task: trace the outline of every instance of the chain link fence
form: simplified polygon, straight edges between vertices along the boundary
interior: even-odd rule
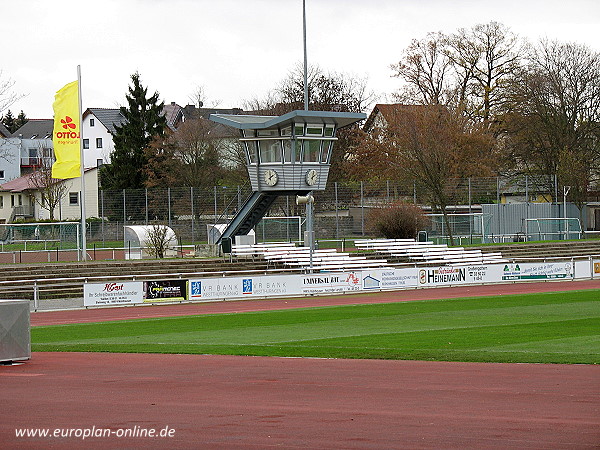
[[[250,185],[242,186],[218,186],[210,188],[167,188],[115,191],[99,191],[99,214],[104,219],[91,224],[88,229],[88,242],[105,242],[122,241],[124,225],[165,224],[172,228],[180,240],[189,244],[207,243],[208,237],[208,227],[216,223],[227,223],[241,208],[251,193]],[[325,191],[314,191],[315,229],[318,239],[344,239],[369,235],[369,212],[371,208],[391,203],[402,202],[418,205],[431,214],[437,214],[441,212],[433,203],[429,189],[417,181],[411,182],[384,180],[380,182],[331,182]],[[481,204],[537,203],[542,202],[560,205],[559,188],[556,177],[497,177],[491,178],[470,178],[449,180],[444,191],[448,214],[482,214]],[[286,221],[271,220],[259,225],[257,231],[257,240],[298,240],[297,219],[286,219]],[[266,216],[278,218],[300,218],[300,226],[304,228],[305,207],[297,205],[294,196],[281,196],[272,206]],[[489,219],[475,218],[467,222],[463,219],[454,221],[457,225],[456,234],[463,234],[466,228],[471,234],[475,229],[480,235]]]

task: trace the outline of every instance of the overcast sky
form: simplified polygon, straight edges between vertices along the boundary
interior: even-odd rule
[[[302,0],[0,0],[1,25],[3,46],[0,58],[3,82],[10,77],[15,83],[13,90],[27,96],[10,107],[15,116],[22,109],[29,118],[52,118],[52,104],[56,90],[77,77],[76,66],[81,65],[84,109],[90,107],[114,108],[124,104],[131,73],[138,71],[149,92],[159,91],[162,100],[185,105],[198,86],[204,87],[208,104],[216,103],[223,108],[242,106],[244,100],[263,97],[303,58],[302,37]],[[368,79],[368,87],[384,100],[400,86],[389,66],[399,60],[401,52],[415,38],[420,39],[429,31],[451,32],[494,20],[508,26],[513,32],[533,42],[543,38],[582,43],[600,52],[600,0],[502,0],[307,0],[308,60],[327,71],[341,72]]]

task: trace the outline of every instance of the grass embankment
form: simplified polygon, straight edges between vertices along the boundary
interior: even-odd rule
[[[452,361],[571,363],[600,364],[600,291],[584,291],[366,305],[300,309],[280,311],[180,317],[41,327],[32,328],[32,350],[37,351],[82,351],[219,354],[344,358],[441,360]]]

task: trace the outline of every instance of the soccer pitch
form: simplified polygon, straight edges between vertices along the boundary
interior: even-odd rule
[[[298,357],[434,360],[459,361],[599,364],[600,360],[600,290],[567,292],[361,305],[312,308],[246,313],[192,316],[39,327],[32,328],[32,351],[75,351],[252,355]]]

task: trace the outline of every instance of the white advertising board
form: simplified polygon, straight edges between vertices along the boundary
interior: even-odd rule
[[[208,301],[216,299],[255,298],[273,296],[283,296],[304,295],[348,292],[361,290],[360,274],[353,272],[343,273],[315,274],[235,277],[192,279],[189,284],[189,299],[193,301]]]
[[[189,284],[190,288],[189,299],[193,301],[220,299],[247,298],[258,297],[277,296],[298,295],[302,294],[301,283],[301,278],[297,275],[276,275],[272,276],[259,276],[192,279]]]
[[[561,279],[572,279],[574,276],[574,270],[572,262],[561,262],[535,263],[513,263],[504,265],[502,276],[502,281],[523,280],[538,280]]]
[[[143,282],[133,281],[131,282],[89,283],[84,283],[84,306],[109,306],[134,304],[143,303],[144,299],[144,289]]]
[[[471,266],[447,266],[418,269],[418,283],[420,287],[432,286],[478,284],[501,281],[503,265],[473,265]]]
[[[412,288],[418,287],[418,272],[416,268],[407,268],[405,269],[386,269],[364,270],[361,272],[362,290],[378,290]]]
[[[574,278],[579,279],[591,279],[594,275],[594,266],[591,260],[578,260],[574,261]],[[596,276],[600,276],[600,273],[596,275]],[[598,268],[600,270],[600,264]]]
[[[306,295],[317,294],[326,294],[350,292],[361,290],[361,276],[360,272],[334,272],[332,273],[324,273],[304,275],[301,276],[302,284],[302,294]]]

